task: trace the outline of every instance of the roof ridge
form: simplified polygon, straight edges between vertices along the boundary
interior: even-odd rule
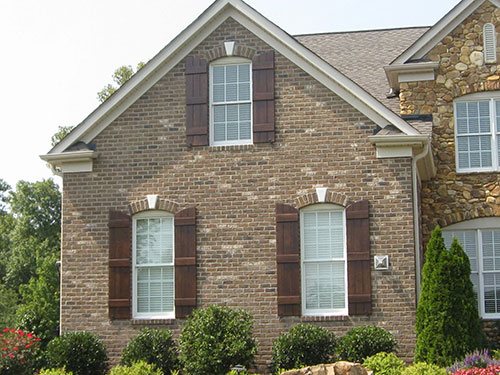
[[[312,33],[300,34],[293,35],[293,37],[312,36],[320,35],[343,34],[364,33],[371,32],[375,32],[392,31],[397,30],[420,29],[429,29],[433,26],[410,26],[406,27],[399,27],[391,28],[375,29],[359,30],[347,31],[325,32]]]

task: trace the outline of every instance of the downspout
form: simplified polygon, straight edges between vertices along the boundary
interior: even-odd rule
[[[429,143],[425,143],[422,152],[418,154],[413,157],[412,165],[413,195],[414,226],[415,240],[415,251],[416,273],[416,290],[417,304],[420,295],[421,277],[421,271],[420,266],[421,262],[420,247],[420,239],[421,235],[420,230],[420,226],[418,200],[418,175],[417,162],[428,154],[429,150]]]

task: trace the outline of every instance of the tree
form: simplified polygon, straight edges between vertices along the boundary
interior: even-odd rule
[[[101,103],[108,99],[114,92],[126,82],[138,71],[145,65],[143,62],[139,62],[135,71],[130,65],[125,65],[118,68],[113,72],[112,78],[116,85],[108,84],[100,91],[97,93],[98,99]]]
[[[463,357],[468,353],[481,347],[484,342],[484,333],[482,329],[472,283],[470,279],[470,263],[468,257],[455,238],[449,251],[446,249],[440,228],[436,227],[427,246],[426,259],[422,275],[422,286],[420,298],[417,310],[416,325],[417,341],[415,355],[416,362],[422,361],[436,364],[440,366],[446,366]]]
[[[53,147],[56,145],[66,137],[74,128],[74,126],[59,126],[57,131],[51,138],[51,146]]]

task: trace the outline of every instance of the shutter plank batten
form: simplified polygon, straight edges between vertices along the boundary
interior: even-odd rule
[[[299,237],[299,218],[297,209],[289,205],[281,204],[276,204],[276,235],[277,255],[277,288],[278,316],[301,316],[300,280],[300,260]]]
[[[371,278],[369,216],[369,204],[366,200],[352,204],[346,208],[347,238],[347,256],[348,278],[348,297],[349,315],[367,315],[371,314]]]
[[[259,54],[255,56],[252,61],[253,103],[253,131],[254,143],[274,142],[275,138],[275,104],[274,51],[270,50]]]
[[[174,219],[175,225],[175,308],[176,318],[185,318],[196,308],[197,302],[196,256],[196,207],[190,207],[177,212]]]
[[[128,214],[110,209],[108,226],[109,228],[109,297],[108,301],[109,315],[109,319],[131,319],[131,249],[132,247],[131,218]]]
[[[186,59],[186,67],[185,71],[186,83],[186,141],[189,146],[197,146],[208,145],[209,118],[208,111],[209,100],[208,79],[208,64],[206,60],[195,56],[188,56]]]

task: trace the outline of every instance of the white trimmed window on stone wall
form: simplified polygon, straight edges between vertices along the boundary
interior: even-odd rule
[[[210,144],[215,146],[224,145],[234,145],[249,144],[253,143],[252,134],[252,65],[250,60],[230,57],[232,58],[222,58],[211,63],[209,79],[210,89]]]
[[[133,216],[133,271],[133,317],[141,319],[168,319],[175,318],[174,309],[174,219],[172,214],[161,211],[144,211]]]
[[[443,236],[447,247],[450,248],[454,236],[456,237],[469,257],[471,266],[471,280],[474,286],[474,290],[478,299],[478,309],[482,318],[487,319],[496,319],[500,318],[500,218],[480,218],[451,225],[443,229]]]
[[[341,206],[330,204],[317,204],[300,209],[302,290],[302,309],[303,315],[348,315],[347,298],[347,275],[346,232],[345,209]]]
[[[454,104],[455,118],[455,136],[457,172],[465,173],[470,172],[497,171],[500,169],[500,93],[487,92],[469,95],[456,100]]]

